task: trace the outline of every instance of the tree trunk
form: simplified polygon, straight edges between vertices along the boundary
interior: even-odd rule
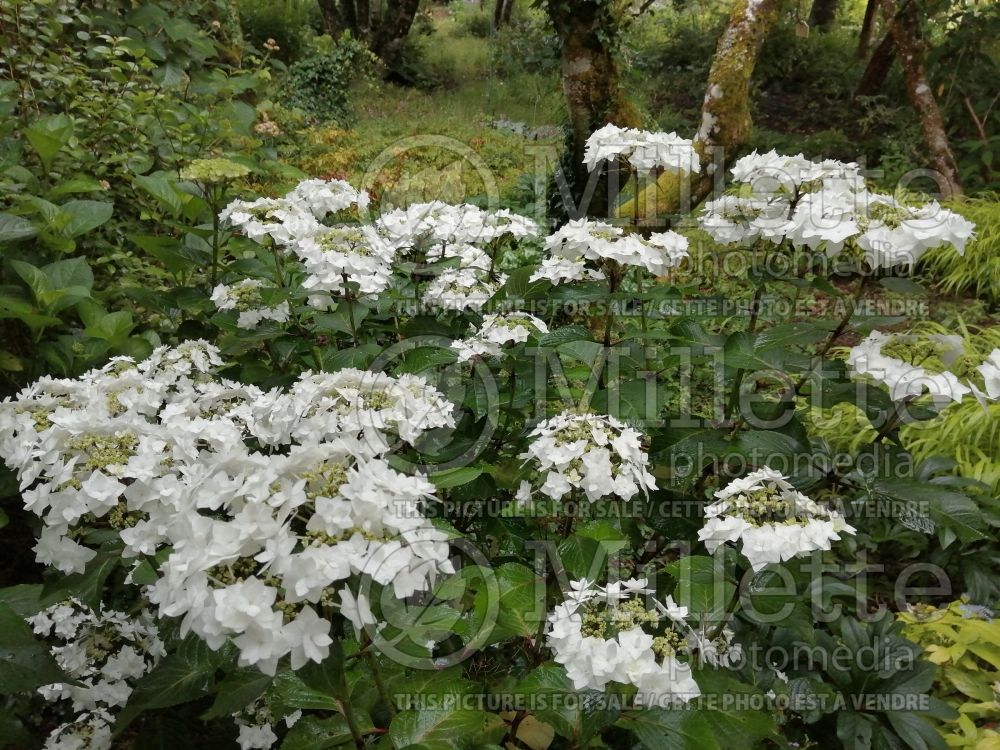
[[[862,75],[855,92],[855,96],[870,96],[879,92],[883,87],[890,71],[896,55],[896,44],[891,25],[885,36],[873,53]]]
[[[808,20],[810,27],[827,32],[832,26],[835,20],[839,4],[839,0],[813,0],[810,15]]]
[[[726,164],[731,161],[749,138],[752,126],[749,101],[750,82],[760,50],[783,5],[785,0],[738,0],[718,44],[712,63],[703,101],[701,126],[694,138],[694,145],[701,159],[701,173],[688,177],[670,172],[663,173],[654,184],[647,187],[639,201],[640,216],[650,219],[683,211],[688,211],[708,196],[717,182],[721,185]],[[635,207],[626,203],[620,212],[622,216],[634,216]],[[690,192],[685,196],[685,189],[689,184]]]
[[[318,4],[322,15],[325,32],[335,39],[336,39],[344,29],[344,23],[337,5],[336,0],[318,0]]]
[[[879,0],[868,0],[866,6],[863,23],[860,32],[857,52],[857,56],[862,59],[866,58],[873,42],[875,31],[875,27]]]
[[[352,36],[362,41],[367,41],[367,37],[363,35],[359,26],[358,21],[357,9],[353,0],[341,0],[340,4],[341,10],[340,16],[342,20],[344,28],[351,32]]]
[[[387,6],[378,26],[374,31],[371,46],[374,53],[379,56],[389,70],[393,70],[399,62],[402,51],[419,6],[419,0],[398,0]]]
[[[925,43],[922,36],[920,12],[913,0],[904,0],[898,10],[893,0],[882,0],[882,8],[895,39],[904,76],[908,96],[917,114],[929,156],[930,165],[937,173],[937,179],[944,198],[958,196],[963,194],[956,160],[950,146],[941,112],[926,76],[924,61]]]
[[[638,118],[620,86],[619,71],[613,48],[620,29],[610,4],[601,0],[548,0],[548,12],[560,40],[562,82],[568,110],[570,133],[568,153],[571,172],[572,190],[578,213],[582,208],[592,216],[607,216],[609,209],[608,180],[590,181],[594,192],[587,197],[589,172],[583,161],[587,139],[596,130],[609,123],[627,127],[636,125]]]
[[[514,0],[496,0],[494,8],[493,27],[496,31],[509,21]]]

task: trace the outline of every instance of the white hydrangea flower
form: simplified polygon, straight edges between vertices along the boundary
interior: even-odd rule
[[[688,239],[675,232],[653,233],[648,239],[636,234],[625,234],[621,228],[599,221],[581,219],[570,221],[546,239],[545,246],[552,256],[573,259],[582,258],[594,261],[612,260],[622,265],[640,267],[654,274],[663,274],[669,269],[676,267],[688,256]]]
[[[307,209],[316,219],[321,220],[328,214],[335,214],[352,206],[362,210],[366,209],[370,202],[370,197],[366,191],[356,189],[346,181],[335,179],[328,180],[308,179],[301,182],[284,197],[288,202]]]
[[[439,248],[443,245],[485,245],[505,236],[517,239],[538,234],[539,229],[534,221],[506,210],[486,211],[470,204],[455,205],[436,201],[428,203],[415,203],[404,209],[397,209],[383,214],[376,222],[377,227],[396,248]]]
[[[314,297],[310,300],[315,304],[317,300],[332,301],[332,295],[342,296],[349,291],[349,284],[355,284],[362,295],[376,294],[390,287],[396,251],[370,226],[341,226],[330,228],[320,228],[314,233],[301,237],[291,245],[291,250],[299,258],[308,274],[301,286]]]
[[[46,739],[43,750],[110,750],[112,743],[112,732],[114,720],[109,712],[101,710],[82,712],[75,720],[62,725],[53,730]]]
[[[232,227],[256,242],[261,242],[268,236],[279,245],[287,245],[299,237],[314,233],[320,226],[312,214],[297,204],[283,198],[260,198],[253,201],[234,200],[220,212],[219,217],[223,225]]]
[[[526,452],[520,456],[531,464],[541,479],[540,493],[557,500],[576,489],[582,490],[590,502],[614,495],[626,501],[639,492],[657,488],[654,479],[648,469],[648,457],[642,448],[640,433],[611,416],[564,412],[539,424],[529,435],[531,441]]]
[[[373,614],[365,594],[343,594],[367,580],[402,599],[430,587],[438,575],[451,572],[448,537],[423,515],[427,503],[434,501],[434,487],[422,476],[406,476],[391,468],[385,455],[400,441],[413,442],[429,429],[454,426],[453,406],[422,377],[351,370],[303,375],[289,389],[268,391],[215,378],[212,371],[222,362],[216,350],[202,342],[189,342],[174,349],[160,348],[141,363],[122,357],[77,379],[44,379],[0,405],[0,454],[22,480],[26,507],[45,523],[38,546],[39,559],[69,572],[80,572],[95,552],[72,538],[82,523],[118,531],[127,558],[170,550],[147,594],[161,616],[181,618],[182,632],[194,632],[214,649],[231,639],[239,650],[241,662],[273,673],[279,660],[288,656],[294,669],[326,657],[331,641],[330,624],[319,609],[343,602],[345,619],[370,626]],[[139,668],[135,655],[123,651],[103,666],[106,703],[119,706],[129,697],[121,682]],[[50,626],[74,633],[67,616],[52,614]],[[86,663],[85,655],[66,649],[67,664]]]
[[[94,611],[74,597],[49,607],[26,619],[36,635],[50,643],[53,659],[73,682],[50,684],[37,689],[46,702],[67,702],[78,715],[76,719],[53,730],[46,741],[46,747],[60,748],[110,747],[110,728],[114,720],[110,711],[126,704],[136,682],[156,665],[166,651],[150,613],[144,610],[135,616],[112,610]]]
[[[921,351],[916,354],[923,363],[930,357],[939,357],[945,366],[952,364],[963,351],[960,337],[927,336],[923,341],[914,336],[905,336],[874,331],[849,351],[847,361],[852,373],[857,376],[864,376],[886,385],[891,398],[895,401],[918,397],[925,393],[929,394],[936,404],[942,405],[950,401],[958,402],[974,391],[968,381],[963,382],[953,372],[946,370],[935,372],[926,367],[882,351],[895,345],[899,352],[915,346]]]
[[[800,493],[777,471],[765,467],[733,482],[714,494],[717,501],[705,507],[706,521],[698,536],[704,542],[709,553],[714,553],[717,547],[728,542],[740,542],[742,553],[756,572],[769,564],[787,561],[797,556],[831,548],[831,542],[839,540],[841,534],[854,534],[855,530],[836,510],[822,506]]]
[[[219,284],[214,288],[211,299],[219,310],[239,310],[237,326],[244,329],[255,329],[262,320],[270,320],[280,323],[288,321],[290,316],[290,308],[287,300],[272,306],[264,306],[260,291],[264,286],[262,281],[254,279],[246,279],[231,285]]]
[[[927,250],[941,246],[952,246],[960,255],[974,232],[974,224],[933,201],[921,207],[905,206],[891,196],[868,192],[857,164],[828,160],[814,163],[799,154],[788,158],[773,151],[764,154],[753,153],[737,161],[732,170],[734,182],[748,186],[739,192],[706,202],[700,220],[701,225],[717,243],[751,246],[761,241],[823,250],[831,257],[845,251],[854,253],[872,268],[912,267]]]
[[[1000,348],[993,350],[985,362],[976,368],[984,380],[987,397],[993,400],[1000,400]]]
[[[692,141],[681,137],[674,133],[651,132],[630,128],[622,128],[609,124],[591,134],[586,143],[584,162],[591,172],[604,161],[619,158],[627,160],[634,169],[644,173],[656,169],[687,173],[697,173],[700,169],[700,159]]]
[[[481,325],[477,328],[473,326],[473,335],[463,340],[452,342],[451,347],[458,352],[458,361],[464,362],[476,357],[494,357],[500,355],[505,345],[526,342],[530,336],[548,332],[548,327],[542,320],[528,313],[522,312],[513,312],[504,314],[489,314],[484,317]]]
[[[475,268],[447,268],[437,275],[422,289],[422,299],[427,306],[434,309],[464,311],[479,311],[496,293],[507,280],[507,275],[499,274],[496,281],[491,280],[486,272]]]
[[[589,268],[582,257],[572,258],[557,256],[543,259],[540,266],[535,270],[529,278],[530,282],[541,280],[548,280],[554,285],[576,281],[599,280],[606,278],[604,273],[599,270]]]
[[[666,603],[655,602],[650,610],[644,600],[650,593],[645,579],[631,579],[599,588],[587,580],[573,582],[564,602],[556,606],[547,619],[547,644],[556,662],[563,665],[576,690],[603,690],[611,682],[634,685],[638,688],[636,706],[668,706],[680,705],[701,695],[689,664],[684,621],[688,611],[677,607],[669,597]],[[646,630],[662,633],[656,636]]]

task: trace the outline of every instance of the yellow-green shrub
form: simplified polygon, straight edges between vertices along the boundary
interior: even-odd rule
[[[897,615],[904,624],[904,635],[924,648],[927,659],[938,666],[938,676],[935,686],[935,695],[959,711],[959,717],[943,726],[945,739],[950,747],[974,750],[1000,750],[1000,734],[997,720],[1000,715],[1000,620],[994,619],[991,612],[961,600],[940,608],[920,604],[908,611]]]

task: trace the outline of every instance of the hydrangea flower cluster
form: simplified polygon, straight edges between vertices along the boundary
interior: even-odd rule
[[[335,179],[331,180],[309,179],[299,183],[285,198],[292,203],[307,210],[318,220],[322,220],[329,214],[335,214],[352,207],[362,211],[368,208],[371,199],[366,191],[356,189],[346,181]]]
[[[532,336],[547,333],[548,328],[544,321],[526,312],[512,312],[505,314],[487,314],[478,328],[474,326],[470,337],[452,342],[451,347],[458,352],[458,361],[464,362],[476,357],[495,357],[500,355],[505,345],[525,342]]]
[[[604,161],[620,158],[626,160],[635,171],[643,173],[658,169],[687,173],[697,173],[700,168],[700,159],[692,141],[681,137],[674,133],[652,132],[629,128],[622,128],[609,124],[592,133],[586,143],[584,162],[591,172]]]
[[[652,233],[647,239],[635,233],[626,234],[622,228],[597,220],[581,219],[570,221],[546,239],[545,246],[552,258],[562,259],[564,266],[544,266],[536,273],[536,277],[556,276],[556,268],[568,278],[581,277],[585,274],[580,259],[600,262],[612,261],[623,266],[632,266],[642,268],[655,275],[661,275],[678,266],[688,255],[688,239],[673,231]]]
[[[309,293],[310,305],[327,308],[333,301],[333,295],[345,296],[352,292],[352,284],[361,295],[377,294],[391,286],[395,250],[371,225],[344,225],[335,227],[320,227],[314,232],[299,238],[290,244],[290,248],[302,263],[308,275],[301,286]]]
[[[787,243],[796,248],[822,249],[831,257],[845,251],[859,255],[873,268],[912,266],[926,250],[948,244],[961,254],[974,232],[974,224],[933,201],[921,207],[906,206],[891,196],[868,191],[857,164],[828,160],[813,162],[800,155],[783,156],[772,151],[765,154],[753,153],[737,161],[732,170],[733,180],[740,188],[739,193],[726,195],[705,204],[701,225],[716,242],[749,246],[759,242]]]
[[[943,405],[949,402],[960,402],[971,393],[981,402],[1000,398],[1000,349],[995,349],[984,362],[976,366],[976,360],[965,352],[962,337],[955,335],[932,334],[924,336],[885,333],[875,330],[848,352],[848,363],[853,375],[869,378],[888,386],[890,397],[896,401],[915,398],[927,393],[936,404]],[[977,372],[982,379],[983,390],[974,379]]]
[[[495,280],[491,279],[488,272],[477,267],[444,268],[423,288],[422,297],[425,304],[432,309],[463,311],[480,311],[507,281],[507,275],[499,274]]]
[[[614,495],[626,501],[639,492],[656,488],[655,480],[648,470],[648,455],[643,451],[640,433],[610,415],[564,412],[540,423],[529,435],[531,441],[526,453],[521,455],[544,479],[538,489],[546,496],[558,500],[576,489],[582,490],[590,502]]]
[[[302,710],[297,710],[283,717],[275,717],[273,708],[266,696],[262,696],[232,716],[238,731],[237,742],[242,750],[268,750],[278,741],[278,737],[274,730],[274,725],[279,718],[290,728],[296,724],[302,715]]]
[[[602,690],[611,682],[634,685],[638,690],[634,700],[637,706],[670,706],[683,703],[699,696],[700,690],[688,662],[691,652],[688,646],[687,609],[676,605],[669,596],[664,603],[652,598],[653,609],[647,606],[646,600],[651,598],[646,579],[628,579],[602,587],[585,580],[571,582],[567,598],[550,613],[547,619],[547,645],[552,651],[556,662],[563,665],[576,690]]]
[[[420,203],[386,213],[373,222],[329,225],[327,220],[352,207],[363,213],[371,203],[368,194],[341,180],[305,180],[282,198],[263,198],[253,201],[235,200],[220,213],[222,222],[259,243],[270,238],[275,248],[299,261],[306,273],[302,285],[312,306],[328,310],[339,298],[376,295],[392,287],[399,261],[408,258],[431,263],[459,260],[443,269],[421,290],[424,303],[435,310],[479,311],[506,281],[506,276],[494,271],[495,252],[485,251],[493,243],[504,238],[517,239],[538,234],[539,228],[534,221],[504,209],[490,212],[468,204]]]
[[[270,320],[280,323],[288,321],[290,314],[289,303],[285,301],[269,306],[264,304],[261,292],[264,286],[262,281],[248,278],[230,285],[220,284],[214,288],[211,299],[219,310],[238,310],[237,326],[244,329],[254,329],[264,320]]]
[[[263,197],[252,201],[234,200],[220,212],[219,217],[222,224],[237,230],[251,240],[261,243],[268,239],[279,245],[288,245],[297,238],[316,232],[320,225],[314,216],[297,203],[287,198],[271,198]]]
[[[796,490],[780,472],[765,467],[733,481],[715,494],[717,501],[705,507],[706,521],[698,536],[704,542],[709,553],[714,553],[717,547],[727,542],[740,542],[742,553],[756,572],[769,564],[787,561],[797,556],[831,548],[831,542],[840,539],[840,534],[856,532],[836,510],[822,506]]]
[[[347,602],[345,616],[358,618],[358,582],[388,588],[399,598],[427,589],[438,574],[451,572],[447,537],[424,516],[423,506],[434,499],[434,488],[422,475],[408,476],[391,469],[386,456],[398,441],[414,442],[428,429],[455,425],[450,402],[418,376],[344,370],[334,373],[306,373],[287,389],[264,390],[216,378],[212,371],[222,363],[215,348],[203,342],[190,342],[174,349],[160,348],[142,363],[122,357],[75,380],[44,379],[0,405],[0,454],[20,478],[26,507],[45,521],[36,550],[39,561],[68,573],[81,571],[96,552],[80,542],[79,528],[107,527],[118,532],[127,558],[169,550],[147,595],[162,615],[181,618],[182,633],[193,631],[215,649],[231,637],[240,650],[240,662],[273,673],[279,659],[289,654],[294,669],[311,659],[319,662],[328,652],[330,623],[316,611],[338,611]]]
[[[470,204],[449,204],[439,201],[416,203],[405,208],[386,212],[375,222],[380,231],[395,247],[409,249],[422,248],[426,249],[449,245],[486,245],[505,236],[517,239],[537,235],[540,230],[534,221],[505,209],[487,211]]]
[[[51,652],[58,666],[75,682],[44,685],[37,692],[49,703],[70,703],[77,717],[51,731],[45,745],[46,750],[75,750],[79,748],[102,750],[110,747],[114,719],[111,710],[125,706],[137,680],[154,667],[166,651],[150,613],[145,610],[135,617],[122,612],[105,610],[97,613],[74,597],[41,611],[27,620],[37,635],[53,643]]]

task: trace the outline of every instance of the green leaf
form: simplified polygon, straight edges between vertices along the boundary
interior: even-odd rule
[[[250,667],[239,669],[229,674],[218,686],[215,700],[212,707],[201,717],[206,720],[228,716],[243,709],[252,703],[270,687],[274,678],[261,672],[257,668]]]
[[[483,469],[478,467],[459,467],[430,474],[428,478],[439,489],[445,489],[467,484],[483,474]]]
[[[828,336],[828,332],[810,323],[791,323],[793,324],[780,325],[757,334],[754,344],[754,350],[759,352],[796,345],[805,345],[817,342],[824,339]]]
[[[331,645],[329,656],[321,663],[310,662],[303,668],[297,672],[303,683],[308,687],[339,700],[345,700],[350,696],[344,673],[344,656],[341,642],[335,639]]]
[[[73,120],[65,114],[58,114],[40,118],[25,130],[25,136],[40,158],[46,170],[48,170],[55,155],[68,144],[73,134]]]
[[[127,311],[118,311],[105,314],[94,324],[87,327],[84,332],[87,336],[108,341],[115,341],[127,336],[135,326],[131,313]]]
[[[136,175],[132,181],[143,191],[157,199],[158,202],[174,216],[179,215],[182,211],[187,194],[179,189],[175,180],[170,179],[163,174],[158,175]]]
[[[214,674],[219,665],[221,657],[199,638],[192,635],[182,642],[175,653],[169,654],[151,671],[139,679],[124,709],[119,713],[115,732],[120,732],[142,712],[152,709],[170,707],[200,698],[210,693],[214,682]]]
[[[281,750],[323,750],[353,742],[353,738],[346,720],[343,716],[336,715],[328,718],[320,718],[313,716],[307,716],[300,719],[287,734],[281,746]],[[372,722],[368,721],[362,726],[358,726],[359,732],[368,733],[373,729]]]
[[[0,370],[9,371],[23,371],[23,364],[19,358],[13,354],[4,350],[0,350]]]
[[[963,543],[987,539],[985,519],[977,503],[964,494],[946,490],[934,483],[896,479],[876,482],[873,488],[874,492],[912,504],[918,515],[924,513],[932,519],[939,532],[943,529],[951,529]]]
[[[11,260],[10,265],[17,275],[24,281],[34,294],[36,300],[40,300],[44,297],[45,293],[51,290],[51,283],[45,273],[40,269],[25,261]]]
[[[722,750],[703,712],[695,710],[671,710],[659,708],[648,708],[640,711],[631,712],[618,721],[618,725],[633,731],[641,743],[649,750]]]
[[[45,194],[49,197],[58,197],[64,195],[76,193],[103,192],[105,189],[101,182],[95,178],[87,176],[78,176],[62,181]]]
[[[290,670],[284,670],[278,672],[273,679],[270,687],[267,692],[272,704],[273,709],[279,714],[283,715],[298,709],[310,709],[328,711],[339,709],[339,702],[329,695],[309,687],[304,682],[296,673]]]
[[[678,581],[673,596],[680,605],[688,607],[692,613],[703,614],[713,620],[722,617],[736,590],[735,584],[727,578],[724,557],[688,556],[679,559],[667,565],[663,570]]]
[[[63,237],[72,238],[76,237],[92,230],[108,221],[112,216],[114,208],[112,203],[90,200],[74,200],[60,206],[60,214],[56,223],[59,232]]]
[[[585,747],[590,739],[602,729],[614,723],[620,712],[613,707],[617,701],[601,701],[601,694],[594,691],[577,692],[560,664],[549,663],[535,669],[518,684],[518,692],[532,697],[538,707],[534,712],[536,718],[552,726],[559,735],[568,739],[575,747]],[[594,698],[595,707],[588,706],[588,698]],[[579,700],[566,700],[567,696],[573,696]]]
[[[9,243],[33,237],[37,232],[35,226],[29,221],[22,217],[7,213],[0,212],[0,243]]]
[[[457,710],[433,710],[417,711],[409,710],[398,713],[390,724],[388,734],[394,748],[398,750],[417,744],[435,748],[449,748],[472,747],[483,744],[496,744],[506,732],[506,725],[498,715],[478,710],[461,709]]]
[[[7,694],[32,691],[43,685],[64,681],[68,678],[58,667],[50,653],[47,645],[35,638],[29,625],[8,604],[0,604],[0,694]]]
[[[912,712],[906,712],[886,711],[885,714],[896,733],[909,750],[926,750],[931,747],[940,750],[947,750],[948,746],[942,737],[926,719]]]
[[[591,333],[586,327],[578,325],[571,325],[552,330],[545,334],[541,335],[538,342],[539,346],[548,347],[557,347],[564,344],[580,340],[592,340],[593,337]]]
[[[41,270],[48,279],[53,289],[66,289],[72,287],[81,287],[88,290],[92,288],[94,280],[93,274],[86,259],[81,256],[75,258],[57,261],[44,266]]]
[[[545,581],[527,566],[517,563],[504,563],[496,569],[497,587],[499,595],[499,605],[496,609],[496,619],[492,630],[489,635],[488,643],[495,643],[516,636],[534,636],[539,633],[541,622],[545,618],[544,607]],[[475,604],[477,614],[484,618],[490,610],[489,597],[498,593],[487,585],[477,590]]]

